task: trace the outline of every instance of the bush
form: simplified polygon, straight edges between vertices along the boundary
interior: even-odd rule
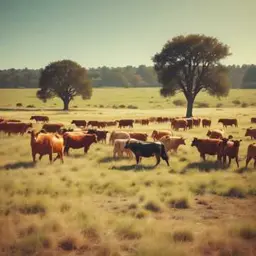
[[[191,232],[192,231],[182,230],[178,230],[180,231],[175,231],[173,234],[173,240],[176,242],[192,242],[194,240],[193,235]]]
[[[209,106],[209,104],[205,102],[198,102],[197,105],[198,108],[208,108]]]
[[[241,106],[241,107],[245,108],[248,107],[248,103],[244,102],[243,102]]]
[[[187,103],[183,100],[177,99],[179,100],[174,100],[173,103],[175,106],[185,106],[186,104]]]
[[[78,108],[78,106],[76,105],[74,106],[72,107],[74,108]]]
[[[182,198],[173,198],[171,199],[167,202],[169,207],[171,208],[184,209],[189,208],[189,203],[187,198],[183,197],[184,198],[180,197]]]
[[[154,212],[159,212],[161,211],[161,207],[160,206],[157,202],[153,201],[149,201],[145,204],[144,208],[147,210]]]
[[[138,107],[134,105],[128,105],[127,108],[130,109],[138,109]]]
[[[223,104],[222,103],[218,103],[217,105],[216,103],[216,108],[219,108],[223,106]]]
[[[119,105],[119,108],[125,108],[126,106],[122,104],[123,105]]]
[[[231,102],[235,105],[240,105],[241,104],[240,100],[236,100],[238,99],[234,100]]]
[[[112,106],[113,109],[117,109],[118,107],[115,105]]]
[[[102,105],[99,105],[100,108],[104,108],[104,105],[100,104]]]
[[[35,108],[35,106],[30,104],[25,107],[29,108]]]
[[[17,102],[16,107],[22,107],[24,105],[22,103],[18,103]]]

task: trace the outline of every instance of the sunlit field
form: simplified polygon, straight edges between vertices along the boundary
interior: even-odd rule
[[[135,159],[113,159],[113,146],[102,143],[92,144],[86,156],[82,149],[70,151],[70,156],[64,158],[64,165],[58,160],[51,165],[47,155],[42,160],[34,165],[32,161],[29,134],[22,136],[0,134],[0,255],[106,255],[110,256],[127,255],[145,256],[196,255],[249,256],[256,255],[256,172],[252,160],[247,170],[245,166],[246,151],[249,144],[256,141],[244,136],[246,128],[253,126],[250,122],[251,117],[256,117],[256,108],[251,105],[256,103],[256,90],[232,90],[229,97],[221,101],[202,94],[198,97],[198,102],[207,102],[210,108],[194,108],[194,116],[212,118],[212,128],[222,128],[217,122],[218,118],[233,117],[238,119],[238,126],[225,129],[226,136],[233,135],[235,139],[242,139],[239,156],[239,169],[233,159],[230,167],[222,167],[216,161],[216,156],[207,156],[207,161],[203,162],[196,148],[191,146],[193,137],[206,138],[207,128],[193,128],[193,130],[173,132],[178,136],[182,135],[186,140],[186,145],[180,146],[177,153],[169,153],[170,159],[169,168],[163,160],[158,167],[154,168],[155,158],[144,158],[139,166],[135,167]],[[68,126],[72,127],[70,123],[73,119],[98,120],[112,120],[124,118],[138,118],[156,116],[184,116],[185,107],[175,108],[172,102],[176,99],[183,99],[182,94],[167,101],[159,96],[159,89],[115,89],[94,89],[92,100],[84,101],[77,99],[71,103],[72,111],[68,112],[58,111],[62,106],[61,101],[55,99],[44,104],[35,98],[35,90],[0,90],[0,108],[14,108],[19,101],[25,107],[30,104],[36,107],[56,108],[50,111],[43,110],[39,111],[34,110],[0,111],[0,116],[29,121],[30,115],[43,114],[49,116],[51,122],[61,122]],[[160,124],[152,123],[148,126],[135,125],[133,129],[122,129],[127,131],[147,132],[150,136],[154,129],[161,130],[170,129],[170,124]],[[34,123],[34,128],[38,131],[42,125]],[[111,126],[107,131],[121,130]],[[127,108],[128,104],[138,107],[138,109]],[[240,100],[239,105],[231,102],[235,100]],[[124,108],[112,108],[124,104]]]

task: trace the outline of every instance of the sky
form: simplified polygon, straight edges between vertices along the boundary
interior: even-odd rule
[[[51,62],[64,59],[70,59],[87,68],[103,66],[113,67],[130,65],[134,66],[143,65],[153,65],[151,58],[155,53],[160,52],[166,42],[176,36],[198,33],[216,37],[222,42],[230,46],[232,55],[225,60],[224,64],[256,64],[256,0],[114,0],[0,0],[0,69],[15,68],[42,68]]]

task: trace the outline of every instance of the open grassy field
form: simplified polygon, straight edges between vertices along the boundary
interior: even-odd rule
[[[231,96],[221,103],[228,108],[195,108],[194,115],[212,118],[212,128],[221,128],[216,119],[223,117],[238,117],[238,128],[227,128],[226,135],[232,134],[235,139],[242,139],[240,151],[240,168],[232,161],[230,168],[223,168],[216,163],[216,157],[207,156],[207,162],[202,162],[196,149],[190,146],[193,136],[204,138],[208,129],[197,128],[187,131],[174,132],[175,135],[183,135],[186,139],[186,145],[180,147],[177,154],[170,153],[170,168],[163,162],[156,168],[151,167],[155,164],[155,158],[142,159],[142,165],[135,167],[135,159],[129,160],[125,158],[117,160],[112,159],[112,146],[100,143],[92,145],[87,155],[83,155],[83,150],[70,150],[70,156],[64,158],[64,165],[57,161],[50,166],[47,156],[35,165],[32,162],[29,133],[23,136],[12,136],[0,135],[0,255],[106,255],[110,256],[125,255],[145,256],[195,255],[249,256],[256,255],[256,173],[252,161],[248,169],[244,169],[247,146],[253,141],[249,138],[244,137],[245,129],[251,126],[250,118],[256,115],[256,107],[238,108],[231,108],[233,100],[237,98],[242,102],[255,103],[256,91],[250,90],[239,96],[239,91],[231,91]],[[160,116],[180,116],[185,114],[185,108],[173,108],[158,95],[157,89],[144,89],[149,97],[137,93],[140,89],[96,89],[92,100],[85,103],[78,100],[73,103],[82,108],[84,104],[99,105],[130,104],[137,105],[140,109],[117,109],[93,107],[86,110],[65,112],[56,110],[40,112],[49,116],[51,121],[62,122],[69,126],[72,119],[99,120],[113,120],[122,118]],[[15,90],[0,90],[1,107],[13,107],[18,102],[43,106],[34,96],[34,90]],[[39,111],[0,111],[0,116],[8,117],[28,121],[31,116]],[[151,124],[145,127],[135,123],[135,128],[126,130],[142,131],[151,134],[153,129],[170,129],[170,124]],[[149,104],[150,96],[159,103]],[[210,105],[214,107],[217,102],[209,98]],[[58,100],[49,102],[48,108],[54,102],[60,107]],[[125,90],[129,92],[129,97],[120,93]],[[40,124],[34,124],[35,129],[40,129]],[[162,109],[153,107],[162,103]]]
[[[186,102],[183,94],[179,94],[171,98],[162,98],[159,93],[159,88],[95,88],[93,91],[93,95],[91,99],[85,101],[78,97],[70,103],[70,108],[81,108],[85,109],[92,108],[128,108],[151,109],[161,109],[172,108],[177,106],[182,107],[186,106]],[[15,108],[17,103],[22,103],[24,107],[31,105],[35,106],[37,108],[50,108],[59,109],[63,107],[62,101],[57,98],[48,101],[44,103],[36,98],[36,89],[0,89],[0,108]],[[248,107],[256,105],[256,90],[244,90],[234,89],[230,91],[229,96],[220,100],[219,98],[212,97],[205,93],[200,93],[196,99],[195,103],[195,107]]]

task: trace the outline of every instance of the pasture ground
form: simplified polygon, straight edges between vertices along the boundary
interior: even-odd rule
[[[100,143],[92,145],[87,155],[83,155],[83,150],[70,150],[70,157],[65,157],[63,165],[58,161],[51,165],[46,156],[34,166],[32,162],[29,135],[11,137],[0,134],[0,255],[139,255],[157,255],[161,256],[172,255],[256,255],[256,174],[251,161],[249,169],[244,168],[247,147],[253,140],[244,137],[245,129],[251,126],[250,118],[256,115],[256,108],[196,108],[193,115],[212,118],[212,128],[221,128],[216,119],[223,117],[238,117],[239,127],[226,129],[226,134],[242,140],[240,151],[240,168],[232,161],[230,168],[222,168],[215,162],[216,158],[207,156],[207,162],[202,162],[196,149],[190,146],[193,137],[204,138],[208,129],[197,128],[187,131],[174,132],[175,135],[183,135],[186,139],[186,145],[180,147],[177,154],[170,153],[170,168],[162,161],[156,169],[151,167],[156,163],[154,158],[144,159],[139,167],[135,168],[135,159],[130,160],[126,159],[114,160],[112,156],[112,146]],[[112,120],[131,117],[135,118],[155,116],[182,116],[185,112],[185,108],[161,109],[120,109],[90,108],[86,110],[66,112],[58,111],[1,111],[0,116],[8,117],[28,121],[32,114],[47,114],[51,121],[62,122],[69,125],[72,119],[99,120]],[[169,129],[169,124],[151,124],[145,127],[136,123],[134,128],[126,131],[142,131],[151,134],[153,129]],[[10,104],[19,102],[17,94]],[[35,124],[35,129],[40,129],[40,125]],[[109,131],[116,129],[111,127]]]

